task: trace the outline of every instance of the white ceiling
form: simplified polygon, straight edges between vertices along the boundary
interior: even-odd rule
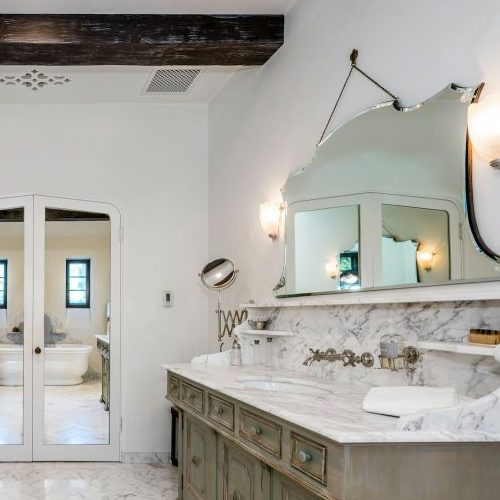
[[[79,103],[207,103],[216,95],[238,68],[234,67],[205,67],[186,95],[143,95],[143,89],[154,67],[122,66],[93,66],[89,67],[75,66],[58,67],[24,66],[0,66],[0,77],[25,74],[29,70],[35,69],[44,73],[48,76],[66,76],[70,81],[64,85],[58,86],[48,86],[35,91],[20,85],[10,86],[0,83],[0,104],[46,104]]]
[[[0,82],[0,104],[45,104],[78,103],[207,103],[216,95],[240,67],[206,67],[195,82],[187,95],[143,95],[142,91],[153,69],[152,67],[123,66],[97,66],[89,67],[75,66],[59,67],[5,66],[0,65],[0,77],[7,75],[20,75],[34,69],[50,75],[66,75],[70,80],[69,84],[58,86],[48,86],[35,92],[22,86],[6,86]],[[298,0],[0,0],[0,13],[122,13],[193,14],[286,14]]]
[[[126,13],[137,14],[141,13],[174,14],[285,14],[298,0],[0,0],[0,12],[5,13]]]

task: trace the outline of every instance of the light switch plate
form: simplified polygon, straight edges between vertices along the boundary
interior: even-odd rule
[[[173,292],[169,291],[163,291],[163,307],[173,307]]]

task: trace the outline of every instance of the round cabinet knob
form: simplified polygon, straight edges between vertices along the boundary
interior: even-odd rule
[[[224,411],[222,407],[216,406],[214,408],[214,413],[219,414],[219,415],[223,414],[223,410]]]
[[[253,426],[252,426],[249,431],[250,431],[250,435],[255,437],[256,436],[261,434],[262,432],[262,431],[259,427]]]
[[[198,467],[200,463],[200,460],[198,456],[193,456],[191,460],[191,463],[196,467]]]
[[[299,462],[303,463],[304,464],[311,461],[312,459],[312,458],[311,454],[302,450],[300,452],[299,450],[298,456]]]
[[[243,500],[243,498],[239,490],[235,490],[232,495],[232,500]]]
[[[40,347],[36,347],[34,351],[36,354],[40,354],[41,353],[41,349]]]

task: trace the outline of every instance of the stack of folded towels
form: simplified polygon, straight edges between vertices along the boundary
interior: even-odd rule
[[[394,386],[392,387],[375,387],[370,389],[363,402],[363,409],[368,412],[398,417],[426,410],[450,407],[458,404],[458,397],[455,388],[440,388],[416,386]]]

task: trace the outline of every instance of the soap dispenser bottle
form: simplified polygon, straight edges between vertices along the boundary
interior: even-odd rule
[[[231,365],[233,366],[237,366],[241,367],[242,365],[241,346],[237,338],[235,338],[232,345],[231,352]]]

